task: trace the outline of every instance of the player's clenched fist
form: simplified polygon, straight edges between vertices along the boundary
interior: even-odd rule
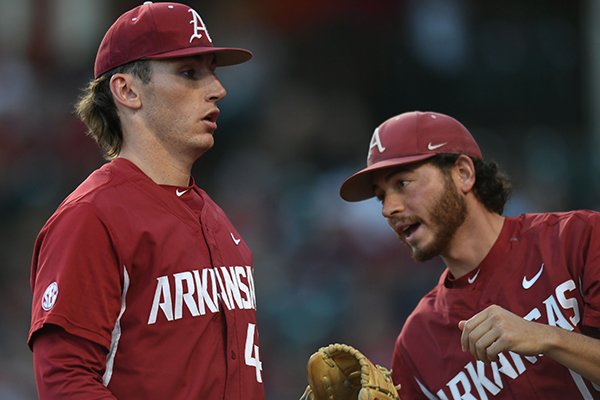
[[[470,352],[477,359],[487,363],[498,360],[498,354],[504,351],[512,351],[524,356],[542,354],[546,351],[544,337],[552,333],[552,328],[542,324],[525,320],[517,315],[496,305],[491,305],[468,320],[460,321],[458,326],[462,330],[461,341],[462,350]]]

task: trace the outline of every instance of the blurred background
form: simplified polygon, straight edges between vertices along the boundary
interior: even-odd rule
[[[486,158],[497,161],[513,179],[515,190],[505,214],[600,207],[600,162],[596,154],[600,146],[600,2],[593,0],[372,0],[305,0],[301,1],[253,0],[189,1],[201,14],[216,44],[250,48],[256,55],[251,62],[217,71],[230,95],[222,102],[215,147],[195,165],[194,177],[222,207],[253,249],[263,372],[267,399],[297,399],[305,388],[305,361],[318,347],[336,341],[352,344],[378,363],[390,366],[394,340],[415,303],[435,284],[443,267],[439,260],[416,265],[382,219],[377,201],[348,204],[339,199],[338,188],[345,177],[363,166],[374,127],[394,114],[415,110],[432,110],[450,114],[464,123],[477,138]],[[30,313],[29,271],[32,247],[39,230],[64,197],[104,160],[71,111],[75,100],[92,75],[96,49],[107,27],[123,12],[142,3],[128,0],[0,0],[0,399],[36,399],[30,352],[26,344]]]

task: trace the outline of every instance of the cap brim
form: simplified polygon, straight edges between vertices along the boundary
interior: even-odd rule
[[[206,54],[215,54],[217,66],[226,66],[240,64],[245,62],[251,59],[253,55],[250,51],[244,49],[238,48],[214,47],[190,47],[188,48],[171,51],[155,55],[144,57],[148,59],[164,59]]]
[[[359,171],[352,175],[344,181],[340,188],[340,195],[345,201],[354,202],[365,200],[374,196],[374,191],[372,177],[372,173],[379,170],[406,165],[425,160],[434,157],[436,153],[429,153],[414,156],[390,159],[375,163]]]

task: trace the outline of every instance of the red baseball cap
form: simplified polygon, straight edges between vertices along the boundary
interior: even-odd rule
[[[409,164],[425,160],[441,153],[465,154],[474,158],[483,159],[482,155],[478,145],[468,130],[457,120],[449,116],[439,113],[414,111],[401,114],[388,119],[376,128],[371,139],[367,161],[367,167],[357,172],[345,180],[340,189],[340,196],[347,201],[361,201],[374,196],[373,184],[371,175],[373,171]]]
[[[163,59],[210,53],[215,53],[217,65],[222,66],[238,64],[248,60],[253,56],[250,51],[238,48],[214,47],[211,37],[200,15],[192,8],[181,3],[161,2],[155,3],[147,1],[141,5],[121,15],[107,31],[99,47],[95,60],[94,77],[97,78],[109,70],[139,59]]]

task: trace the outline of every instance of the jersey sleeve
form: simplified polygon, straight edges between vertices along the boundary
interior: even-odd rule
[[[588,247],[584,253],[583,268],[580,276],[583,295],[585,306],[582,317],[583,326],[600,329],[600,214],[595,213],[590,216],[589,221],[591,225],[589,236],[582,241],[582,245]]]
[[[105,225],[92,204],[80,203],[73,206],[62,209],[51,218],[41,231],[36,242],[32,263],[31,284],[33,293],[32,306],[32,319],[28,342],[31,347],[33,336],[47,324],[57,325],[69,333],[109,348],[113,329],[120,309],[123,274],[109,228]]]

